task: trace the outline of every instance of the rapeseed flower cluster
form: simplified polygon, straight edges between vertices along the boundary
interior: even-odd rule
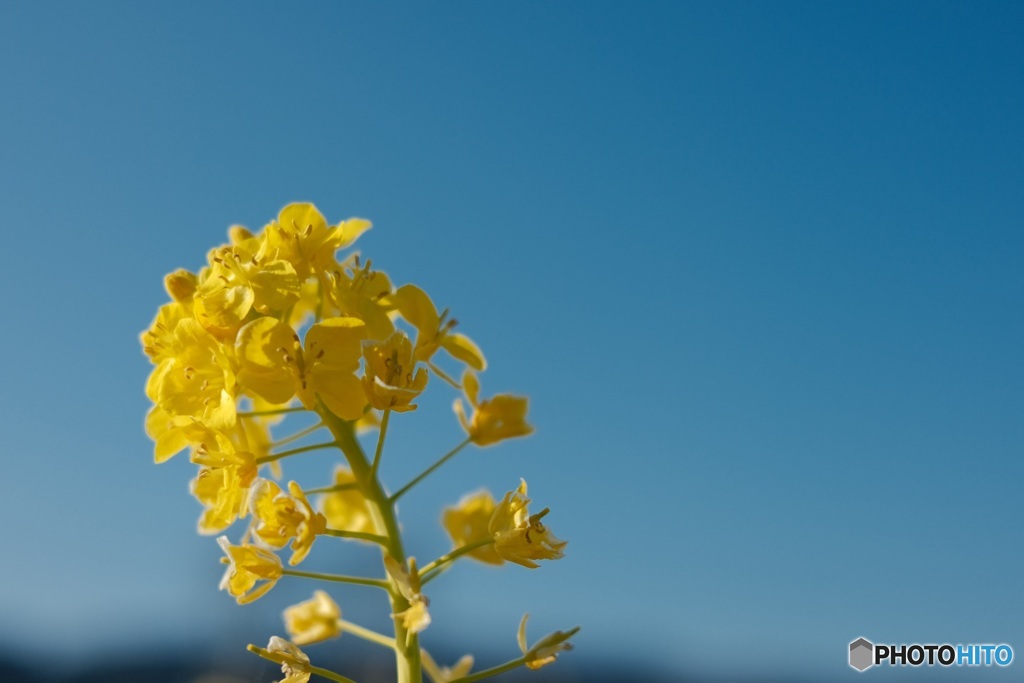
[[[345,683],[351,679],[319,667],[300,649],[350,633],[395,651],[399,683],[420,683],[424,672],[436,683],[482,680],[520,666],[537,668],[553,661],[576,631],[556,632],[527,647],[524,616],[518,638],[522,657],[472,674],[474,659],[468,654],[451,667],[439,666],[418,641],[431,622],[426,586],[464,556],[493,566],[510,562],[528,568],[563,557],[565,545],[541,521],[550,510],[530,515],[525,481],[498,501],[486,491],[471,494],[443,513],[442,523],[453,541],[453,550],[422,566],[406,553],[395,502],[468,445],[483,447],[532,433],[526,397],[505,394],[481,397],[479,376],[488,366],[480,347],[460,331],[447,309],[439,311],[428,294],[412,283],[396,287],[389,277],[350,249],[371,223],[355,218],[331,226],[311,203],[289,204],[258,233],[233,225],[228,242],[211,250],[199,271],[176,270],[163,279],[169,298],[141,338],[143,349],[154,365],[145,389],[153,405],[144,423],[159,464],[186,450],[198,470],[189,490],[201,505],[198,533],[217,536],[227,567],[220,586],[242,605],[265,596],[283,577],[355,584],[383,590],[389,599],[395,634],[387,636],[342,619],[341,609],[326,590],[284,610],[284,626],[290,640],[273,635],[266,649],[250,645],[250,650],[281,666],[285,683],[303,683],[314,675]],[[461,394],[453,408],[466,438],[393,494],[384,487],[378,472],[392,415],[415,411],[434,377]],[[308,558],[321,535],[375,545],[381,552],[382,570],[378,578],[293,570]],[[321,488],[281,482],[284,459],[331,448],[339,455]],[[306,415],[313,423],[281,439],[277,435],[287,417]],[[364,451],[359,436],[376,431],[376,448]],[[324,433],[330,434],[327,442],[305,443]],[[291,549],[286,567],[277,551]]]

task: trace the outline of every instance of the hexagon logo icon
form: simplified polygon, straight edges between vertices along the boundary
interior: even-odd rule
[[[873,665],[873,651],[874,647],[871,642],[862,637],[850,643],[849,648],[849,665],[855,669],[862,672]]]

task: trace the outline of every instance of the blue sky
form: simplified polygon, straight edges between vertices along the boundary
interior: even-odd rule
[[[1008,642],[1023,653],[1020,526],[1023,424],[1024,172],[1024,11],[1015,3],[302,3],[134,4],[122,3],[0,6],[0,205],[6,218],[0,407],[4,416],[2,517],[8,521],[0,594],[0,635],[14,649],[58,652],[71,663],[133,643],[157,646],[211,641],[230,626],[233,644],[266,638],[287,596],[303,597],[313,586],[287,587],[247,609],[216,592],[219,549],[193,532],[198,507],[186,492],[192,468],[183,458],[156,468],[142,427],[148,366],[136,339],[163,300],[162,275],[178,267],[196,268],[233,222],[259,228],[291,200],[313,200],[331,221],[359,215],[375,222],[359,248],[398,282],[416,282],[452,311],[490,359],[483,391],[528,393],[537,433],[530,439],[464,455],[401,505],[404,522],[422,558],[445,550],[438,511],[481,485],[499,494],[525,476],[557,535],[570,540],[566,559],[533,572],[462,566],[432,596],[436,619],[426,641],[497,653],[514,651],[513,631],[523,610],[538,633],[581,622],[577,661],[601,661],[603,653],[676,671],[739,678],[753,671],[843,679],[846,643],[859,636],[894,642]],[[439,385],[420,413],[394,426],[383,474],[398,485],[461,437]],[[388,617],[353,593],[351,616],[383,627]],[[322,562],[360,563],[357,551],[337,547]],[[302,464],[310,478],[325,470],[323,460]]]

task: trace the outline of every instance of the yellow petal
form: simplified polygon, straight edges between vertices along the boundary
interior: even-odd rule
[[[472,406],[476,407],[479,403],[479,393],[480,387],[479,380],[476,374],[468,370],[463,373],[462,384],[463,391]]]
[[[449,333],[444,335],[441,341],[441,346],[456,359],[461,361],[477,371],[482,373],[486,368],[486,361],[482,352],[471,339],[460,333]]]
[[[307,388],[298,394],[304,405],[312,409],[316,404],[315,398],[317,394],[325,405],[338,417],[347,421],[357,420],[361,417],[366,406],[366,399],[360,380],[351,373],[328,367],[316,367],[311,374]]]
[[[372,227],[372,223],[368,220],[357,218],[351,218],[339,224],[336,228],[340,233],[335,239],[338,250],[349,246],[357,240],[359,236]]]
[[[247,324],[239,330],[236,348],[241,367],[238,376],[239,383],[246,391],[271,403],[280,404],[288,402],[295,393],[295,376],[290,368],[299,352],[294,331],[290,326],[270,317],[261,317]]]
[[[293,266],[285,260],[277,260],[260,265],[257,271],[252,275],[251,284],[255,297],[255,307],[261,311],[279,311],[285,309],[299,297],[300,284]]]
[[[310,227],[315,231],[326,230],[328,226],[325,218],[312,203],[293,203],[284,207],[280,212],[278,218],[278,223],[286,229],[301,233]]]
[[[392,297],[401,316],[421,332],[431,335],[436,333],[439,323],[439,317],[435,306],[426,293],[414,285],[406,284],[399,288]]]
[[[358,368],[363,339],[365,335],[365,324],[355,317],[331,317],[313,325],[306,334],[304,347],[307,366],[311,364],[324,365],[353,372]]]

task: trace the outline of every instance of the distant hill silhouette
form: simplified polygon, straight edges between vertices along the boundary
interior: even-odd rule
[[[280,669],[271,663],[256,659],[227,662],[218,665],[207,661],[192,662],[176,657],[157,657],[131,662],[111,662],[104,664],[93,664],[78,670],[61,674],[52,673],[9,655],[0,655],[0,683],[138,683],[268,683],[282,679]],[[538,671],[519,670],[491,679],[508,683],[685,683],[694,680],[659,674],[652,671],[639,671],[629,665],[588,667],[582,669],[559,662]],[[372,668],[355,666],[349,661],[348,666],[338,665],[333,669],[350,676],[359,683],[394,683],[394,672],[384,667]],[[332,668],[330,662],[321,662],[322,666]],[[312,681],[323,680],[313,676]]]

